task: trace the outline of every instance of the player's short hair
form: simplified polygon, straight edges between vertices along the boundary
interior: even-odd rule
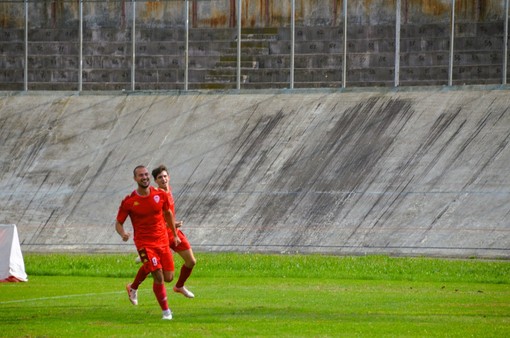
[[[136,177],[136,171],[141,168],[146,168],[146,166],[144,165],[139,165],[135,167],[133,171],[133,176]]]
[[[152,170],[152,175],[155,180],[157,179],[157,177],[161,172],[166,171],[168,174],[168,170],[166,166],[164,165],[159,165],[158,167]]]

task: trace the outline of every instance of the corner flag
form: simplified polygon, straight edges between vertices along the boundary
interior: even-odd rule
[[[20,246],[18,234],[16,225],[12,224],[0,224],[0,282],[24,282],[28,281],[25,269],[24,262]]]

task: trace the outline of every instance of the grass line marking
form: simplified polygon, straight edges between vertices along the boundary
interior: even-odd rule
[[[33,298],[16,300],[6,301],[0,301],[0,305],[4,304],[17,303],[29,302],[36,301],[47,300],[62,299],[78,297],[89,296],[95,296],[113,294],[118,294],[125,293],[125,291],[115,291],[115,292],[93,293],[84,294],[66,295],[50,297]]]

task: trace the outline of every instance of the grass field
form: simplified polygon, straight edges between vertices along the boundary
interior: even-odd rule
[[[313,255],[271,255],[226,253],[218,254],[198,253],[198,265],[186,285],[197,295],[192,300],[170,291],[172,284],[168,284],[170,306],[174,314],[173,321],[161,321],[161,312],[152,292],[152,282],[149,278],[139,289],[139,306],[133,306],[129,302],[123,286],[133,278],[138,266],[134,262],[135,255],[99,255],[25,254],[25,265],[30,280],[26,283],[0,283],[0,337],[137,337],[141,336],[194,337],[487,337],[510,337],[510,261],[454,260],[423,258],[394,258],[383,256],[345,257]],[[177,259],[177,267],[183,263]]]

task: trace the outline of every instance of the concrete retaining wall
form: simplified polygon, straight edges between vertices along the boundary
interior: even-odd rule
[[[138,163],[152,167],[163,163],[169,166],[177,207],[177,217],[185,222],[184,228],[196,251],[309,252],[344,254],[378,254],[510,258],[510,177],[507,172],[510,161],[510,93],[508,88],[482,88],[466,90],[363,91],[341,92],[317,91],[236,94],[199,92],[180,95],[157,93],[76,95],[62,92],[4,93],[0,97],[0,223],[17,224],[23,251],[134,251],[133,243],[123,243],[115,232],[113,222],[121,199],[135,187],[131,172]]]

